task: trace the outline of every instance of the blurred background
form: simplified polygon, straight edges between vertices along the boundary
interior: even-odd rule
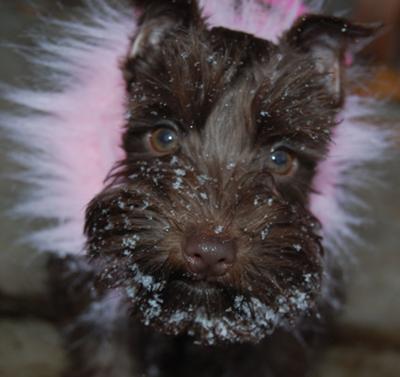
[[[365,187],[362,194],[371,206],[375,223],[364,226],[361,230],[365,244],[354,248],[357,260],[354,264],[348,299],[348,304],[332,340],[332,345],[320,363],[316,375],[322,377],[399,377],[400,371],[400,160],[394,159],[381,167],[387,182],[386,187]],[[398,123],[397,130],[400,135],[400,0],[333,0],[326,3],[326,9],[362,22],[384,21],[386,27],[385,32],[362,52],[363,58],[377,66],[363,90],[384,99],[386,103],[379,112],[389,122]],[[0,0],[0,82],[25,85],[32,70],[12,44],[30,45],[30,31],[40,24],[39,16],[51,14],[62,17],[75,7],[80,6],[81,0]],[[39,257],[32,258],[32,251],[17,245],[14,241],[22,236],[26,230],[36,225],[13,220],[6,214],[11,204],[17,202],[23,189],[22,185],[2,178],[0,182],[0,287],[9,293],[20,291],[35,293],[43,289],[45,285],[41,273],[44,261]],[[18,363],[18,352],[23,350],[31,353],[31,366],[43,364],[43,377],[55,377],[60,375],[65,359],[57,332],[44,323],[32,321],[23,325],[11,320],[0,322],[0,376],[7,375],[7,366],[2,363],[2,358],[15,354],[15,362]],[[2,177],[15,169],[12,163],[6,159],[7,152],[16,148],[0,136],[0,170]],[[7,105],[0,100],[0,112],[7,110]],[[20,377],[29,377],[29,369]],[[400,150],[400,136],[397,140]],[[8,335],[13,341],[7,341]],[[8,374],[13,377],[20,375]]]

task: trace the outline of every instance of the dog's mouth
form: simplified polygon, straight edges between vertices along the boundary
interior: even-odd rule
[[[134,284],[126,289],[133,316],[138,319],[145,325],[167,335],[185,335],[193,338],[195,343],[206,345],[252,342],[257,343],[274,331],[276,327],[292,326],[297,318],[309,312],[312,308],[314,300],[313,294],[308,286],[294,288],[279,295],[273,294],[262,297],[258,296],[249,290],[242,290],[228,286],[216,279],[202,280],[192,276],[183,275],[164,280],[156,280],[153,276],[141,274],[138,269]],[[306,279],[315,279],[309,275]]]
[[[209,279],[205,280],[195,276],[193,279],[178,279],[170,282],[170,285],[177,289],[185,290],[195,295],[216,295],[221,294],[224,290],[224,288],[220,282],[215,279]]]

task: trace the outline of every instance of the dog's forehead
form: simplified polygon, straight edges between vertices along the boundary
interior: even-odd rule
[[[136,73],[135,77],[140,81],[146,80],[146,88],[149,92],[153,91],[160,95],[171,94],[174,98],[178,97],[182,101],[191,98],[196,94],[204,94],[198,100],[205,102],[213,102],[234,84],[237,78],[249,74],[248,66],[255,63],[257,59],[266,61],[270,53],[269,48],[271,44],[269,42],[260,40],[250,35],[221,28],[215,28],[210,31],[206,30],[196,30],[176,32],[164,39],[160,46],[150,49],[136,60],[132,66]]]
[[[321,102],[321,87],[311,81],[316,77],[311,63],[298,54],[287,51],[272,43],[244,33],[222,28],[216,28],[209,31],[180,32],[172,35],[164,41],[161,47],[150,52],[134,65],[135,77],[132,87],[138,89],[133,96],[133,114],[144,117],[149,113],[175,120],[189,130],[208,130],[209,140],[213,140],[220,145],[235,136],[235,141],[248,139],[256,135],[259,130],[283,136],[297,134],[306,141],[319,143],[319,135],[325,137],[327,133],[321,133],[321,125],[329,131],[334,113],[328,107],[324,113],[325,103]]]

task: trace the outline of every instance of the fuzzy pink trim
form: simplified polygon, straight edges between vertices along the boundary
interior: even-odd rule
[[[24,182],[32,185],[31,195],[14,210],[19,216],[50,219],[56,223],[49,228],[29,236],[27,240],[41,250],[53,250],[62,253],[81,253],[84,244],[83,229],[85,206],[102,188],[105,177],[112,167],[123,155],[120,148],[122,128],[125,122],[125,83],[119,66],[127,53],[136,27],[132,10],[112,7],[105,1],[89,2],[90,18],[85,21],[65,22],[54,22],[63,32],[64,38],[55,43],[48,41],[40,41],[39,49],[40,59],[38,63],[46,71],[57,72],[53,80],[64,88],[59,91],[42,92],[20,89],[6,89],[2,96],[17,104],[46,114],[29,114],[25,116],[10,116],[1,120],[2,126],[30,151],[13,156],[19,162],[28,168],[29,172],[20,177]]]
[[[262,38],[277,42],[283,31],[287,30],[298,17],[303,14],[306,10],[302,0],[249,0],[243,3],[243,5],[234,9],[232,0],[200,0],[200,4],[204,10],[204,14],[207,18],[210,26],[221,26],[250,33]]]

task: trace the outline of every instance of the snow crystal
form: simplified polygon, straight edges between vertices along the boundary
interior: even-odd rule
[[[224,231],[224,227],[220,225],[216,226],[215,225],[214,230],[213,228],[215,234],[219,234],[223,232]]]
[[[208,198],[208,197],[207,193],[203,192],[200,192],[199,196],[200,194],[200,196],[203,200],[207,200]]]
[[[158,294],[154,294],[153,297],[147,300],[147,305],[143,312],[144,322],[145,325],[148,326],[152,320],[160,316],[160,315],[162,311],[162,305],[163,301],[159,296]]]
[[[136,289],[133,287],[127,287],[126,290],[126,292],[129,298],[134,299],[136,296]]]
[[[291,303],[295,305],[298,310],[304,311],[308,309],[309,307],[309,302],[307,294],[303,292],[297,291],[295,291],[289,299]]]
[[[299,244],[295,244],[294,243],[293,248],[298,252],[302,251],[302,246]]]
[[[178,324],[186,320],[188,315],[188,313],[178,310],[173,313],[170,318],[169,321],[171,324]]]
[[[138,266],[135,263],[131,268],[131,270],[133,274],[133,280],[143,288],[150,292],[160,292],[165,286],[166,282],[162,281],[156,282],[155,278],[152,276],[143,274],[140,270]]]
[[[123,238],[122,241],[122,247],[130,249],[135,249],[136,246],[138,241],[140,240],[140,236],[136,234],[135,234],[132,236]]]
[[[131,251],[127,250],[124,250],[123,253],[124,256],[131,257],[132,255]]]
[[[182,188],[183,181],[182,178],[179,177],[173,182],[172,187],[176,190],[177,190],[181,188]]]
[[[223,338],[227,338],[229,333],[227,328],[225,324],[221,321],[222,322],[217,323],[216,329],[215,329],[217,334],[221,337]]]
[[[211,55],[207,58],[207,62],[210,64],[217,64],[217,61],[213,55]]]
[[[260,234],[261,238],[261,240],[265,240],[267,237],[269,233],[269,227],[268,227],[264,229],[263,229]]]
[[[176,169],[175,172],[177,176],[184,176],[186,175],[186,171],[182,169]]]
[[[309,273],[310,274],[305,274],[304,276],[304,280],[307,285],[310,285],[312,281],[313,275]]]
[[[105,227],[104,229],[108,231],[114,229],[114,226],[110,221]]]
[[[227,167],[228,170],[233,170],[235,168],[236,164],[235,162],[229,162],[226,167]]]
[[[202,185],[206,183],[206,182],[210,180],[210,177],[204,174],[197,176],[197,178],[198,182]]]

